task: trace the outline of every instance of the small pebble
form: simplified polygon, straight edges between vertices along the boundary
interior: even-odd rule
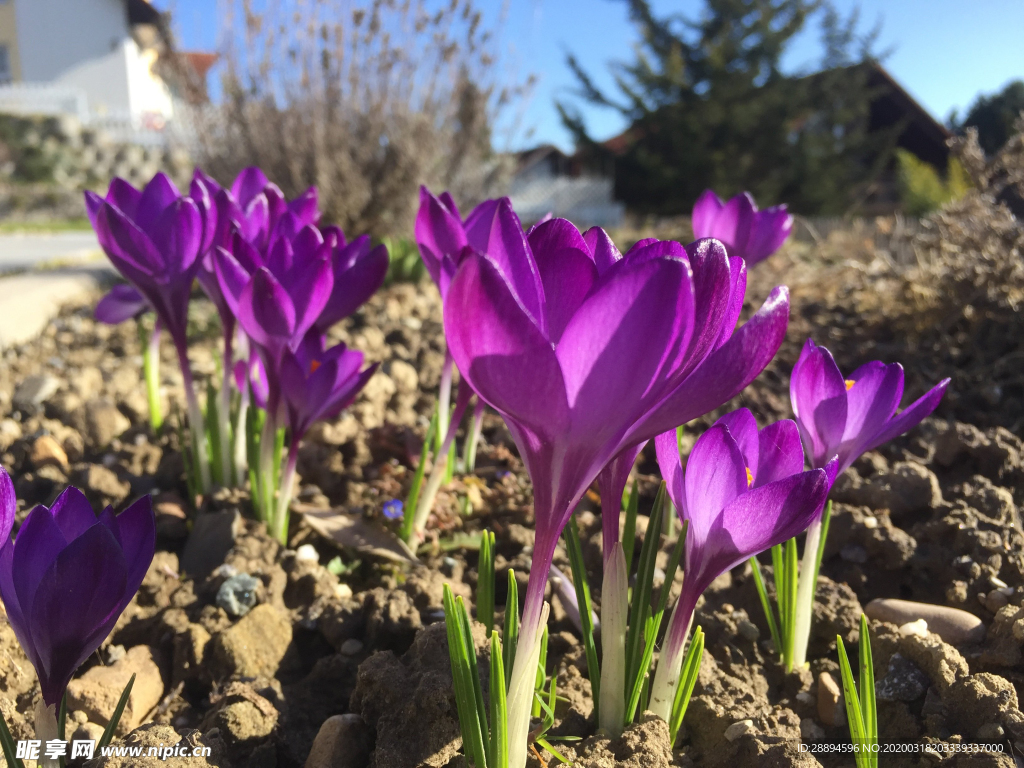
[[[918,619],[926,620],[929,630],[939,635],[944,641],[953,645],[982,642],[985,635],[985,626],[980,618],[966,611],[950,607],[904,600],[882,598],[873,600],[866,605],[863,612],[872,620],[888,622],[901,626]]]
[[[112,665],[121,659],[126,656],[126,650],[123,645],[112,645],[107,648],[106,654],[107,664]]]
[[[1008,587],[1008,585],[1006,582],[995,576],[990,576],[989,581],[990,585],[994,588],[1000,589],[1004,589]]]
[[[826,725],[836,725],[838,721],[837,713],[842,694],[839,686],[829,672],[823,671],[818,675],[817,698],[817,707],[819,720]]]
[[[353,593],[352,589],[347,583],[339,583],[334,586],[335,596],[339,599],[346,599],[352,597]]]
[[[442,559],[442,566],[441,570],[444,575],[451,577],[457,565],[457,561],[453,558],[447,556]]]
[[[359,639],[351,638],[343,642],[340,649],[341,654],[351,656],[359,653],[363,649],[363,644]]]
[[[815,742],[824,739],[825,735],[824,729],[820,726],[811,718],[802,718],[800,724],[800,728],[801,738],[805,741],[810,741]]]
[[[739,622],[737,626],[738,635],[749,641],[754,642],[759,638],[759,628],[749,620],[744,619]]]
[[[995,589],[988,593],[984,603],[986,608],[993,613],[997,612],[1003,607],[1009,604],[1009,599],[1005,593],[998,589]]]
[[[985,742],[993,742],[1001,739],[1004,734],[1004,730],[1002,726],[997,723],[988,723],[983,725],[978,729],[977,734],[978,738]]]
[[[214,578],[222,577],[229,578],[238,574],[238,569],[234,566],[226,563],[217,567],[211,574]]]
[[[923,696],[926,692],[930,683],[929,677],[914,663],[899,653],[894,653],[890,659],[886,674],[876,684],[876,695],[879,700],[886,701],[900,701],[909,702],[914,701]]]
[[[929,631],[928,623],[923,619],[919,619],[914,621],[908,622],[899,626],[898,631],[901,636],[909,636],[926,637]]]
[[[814,696],[807,691],[801,691],[796,694],[796,699],[801,703],[808,706],[813,706],[816,704],[816,700]]]
[[[736,740],[745,735],[757,732],[752,719],[746,719],[734,723],[726,728],[724,732],[725,738],[731,742]]]
[[[248,613],[251,608],[255,606],[257,598],[256,590],[260,583],[258,579],[245,573],[239,573],[227,579],[219,588],[216,598],[216,604],[223,609],[231,616],[239,618]]]
[[[296,550],[296,560],[299,561],[319,563],[319,554],[316,549],[312,544],[303,544]]]

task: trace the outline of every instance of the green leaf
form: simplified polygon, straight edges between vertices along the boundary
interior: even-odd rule
[[[873,662],[868,621],[866,616],[862,614],[860,624],[859,654],[860,658],[861,708],[865,726],[865,736],[872,747],[878,743],[878,731]],[[873,764],[877,764],[877,754],[872,752]]]
[[[467,644],[464,625],[449,585],[445,584],[443,588],[443,599],[447,637],[457,709],[465,752],[470,762],[478,768],[488,768],[485,745],[486,721],[481,723],[479,710],[477,704],[473,679],[479,684],[477,669],[472,665],[466,652]],[[468,644],[472,645],[471,635]]]
[[[67,707],[67,694],[66,689],[62,697],[57,717],[57,736],[60,741],[66,741],[65,735],[66,731]],[[60,768],[64,768],[66,763],[64,755],[62,755],[58,757]]]
[[[670,727],[670,736],[671,744],[675,743],[698,677],[704,646],[704,637],[702,629],[699,625],[694,633],[686,653],[681,669],[680,678],[672,708]]]
[[[815,557],[814,577],[811,583],[817,586],[821,562],[823,558],[830,522],[832,506],[832,502],[830,500],[826,505],[823,512],[820,532],[818,546]]]
[[[543,692],[546,678],[546,670],[547,648],[549,638],[547,624],[543,628],[541,639],[541,645],[537,670],[535,680],[535,691],[539,691]],[[538,698],[535,696],[532,712],[532,717],[540,717],[540,707]]]
[[[797,605],[798,579],[798,563],[796,538],[786,541],[784,559],[784,585],[786,597],[786,613],[783,622],[786,641],[784,655],[787,670],[791,670],[794,662],[795,629]]]
[[[769,628],[771,636],[776,652],[781,654],[783,648],[782,639],[780,635],[774,612],[769,599],[761,571],[759,563],[756,556],[752,556],[749,560],[755,584],[760,600]]]
[[[644,629],[650,609],[656,558],[660,545],[664,503],[667,496],[664,482],[661,483],[650,517],[642,546],[636,581],[631,600],[626,645],[626,689],[623,694],[626,700],[631,696],[634,684],[641,672],[640,668],[644,649]]]
[[[683,522],[665,573],[665,579],[660,592],[656,611],[654,617],[656,628],[660,628],[660,624],[664,616],[674,580],[685,551],[686,538],[688,534],[689,520]]]
[[[412,539],[415,513],[425,474],[425,470],[430,450],[430,444],[437,430],[437,415],[436,410],[431,419],[421,452],[420,457],[404,507],[404,514],[401,533],[402,538],[408,542]]]
[[[123,692],[101,737],[97,744],[97,751],[110,744],[127,703],[137,675],[133,673]]]
[[[592,699],[594,703],[594,721],[598,722],[598,703],[600,699],[600,667],[594,634],[592,605],[589,587],[587,581],[577,523],[573,515],[564,531],[564,537],[580,614],[583,642],[587,660],[587,668],[592,688]]]
[[[867,733],[856,685],[854,681],[849,659],[841,636],[837,635],[837,647],[847,715],[852,741],[857,746],[861,749],[866,742]],[[868,759],[870,755],[859,751],[856,755],[856,764],[861,768],[871,765]]]
[[[505,679],[502,657],[502,650],[497,630],[492,630],[491,635],[490,679],[491,728],[489,765],[493,768],[508,768],[508,721]]]
[[[563,764],[567,764],[570,762],[559,752],[545,739],[541,737],[539,737],[534,741],[556,759]]]
[[[478,564],[477,610],[477,618],[485,627],[488,633],[492,631],[494,624],[495,583],[494,560],[495,536],[493,531],[485,530],[481,534]]]
[[[23,762],[16,757],[17,752],[15,743],[6,722],[5,718],[0,713],[0,743],[7,765],[13,768],[24,768]]]
[[[509,684],[516,653],[519,629],[518,600],[518,589],[514,571],[509,568],[508,573],[508,591],[505,610],[503,639],[504,665],[506,681],[506,689]]]
[[[656,641],[658,627],[653,617],[649,616],[646,621],[644,637],[644,645],[643,654],[636,678],[633,683],[632,690],[627,701],[626,715],[625,719],[626,723],[632,722],[635,718],[644,683],[648,677]]]

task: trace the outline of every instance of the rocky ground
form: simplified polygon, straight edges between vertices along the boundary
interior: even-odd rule
[[[512,567],[525,583],[533,544],[530,485],[501,420],[488,415],[477,470],[441,491],[417,565],[384,547],[348,548],[320,535],[296,512],[288,549],[275,544],[250,518],[244,493],[219,492],[194,511],[188,499],[176,431],[153,436],[147,426],[138,337],[132,324],[111,328],[93,322],[88,304],[69,307],[38,340],[6,351],[0,373],[0,460],[16,480],[20,520],[35,503],[50,503],[67,483],[78,484],[95,503],[122,506],[143,493],[155,495],[159,551],[136,599],[69,689],[69,735],[97,739],[128,676],[138,675],[119,733],[129,745],[201,744],[212,748],[209,758],[112,758],[89,765],[382,767],[463,766],[443,621],[442,585],[471,599],[476,585],[476,552],[459,546],[458,534],[489,527],[498,535],[498,569]],[[827,249],[790,249],[752,271],[748,314],[778,281],[793,287],[793,318],[787,342],[770,368],[730,407],[749,406],[761,422],[789,416],[788,374],[807,335],[830,347],[845,370],[875,358],[904,361],[908,376],[906,402],[946,374],[955,380],[938,413],[911,433],[863,457],[833,488],[834,514],[815,609],[810,670],[786,675],[774,655],[748,566],[721,577],[704,596],[695,619],[708,636],[699,681],[675,752],[663,721],[645,717],[616,741],[594,734],[585,653],[557,597],[553,598],[548,672],[557,677],[561,696],[555,734],[583,737],[564,749],[580,766],[851,766],[850,758],[820,750],[849,740],[840,693],[835,637],[856,644],[862,610],[870,616],[882,742],[930,745],[929,752],[888,756],[882,765],[1012,766],[1023,750],[1024,543],[1019,508],[1024,502],[1021,393],[1012,382],[986,394],[971,387],[981,378],[1002,376],[1001,360],[1021,342],[1001,335],[1019,321],[995,299],[978,331],[959,305],[943,338],[895,300],[908,285],[934,285],[893,270],[878,254],[832,257]],[[338,507],[366,531],[395,526],[381,515],[384,502],[406,497],[440,376],[443,343],[437,292],[428,283],[386,287],[335,334],[384,364],[349,413],[312,431],[300,455],[298,509]],[[40,694],[30,665],[5,621],[0,619],[0,708],[17,739],[31,737],[31,715]],[[211,306],[197,300],[192,320],[192,358],[201,377],[214,375],[218,330]],[[593,590],[600,585],[600,518],[597,494],[588,494],[578,514]],[[161,374],[173,421],[181,411],[179,374],[166,344]],[[651,507],[658,480],[652,453],[637,462],[642,514]],[[1003,753],[954,751],[970,744],[998,744]],[[709,416],[686,430],[690,441],[714,418]]]

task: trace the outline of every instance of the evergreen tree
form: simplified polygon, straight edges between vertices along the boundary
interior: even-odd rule
[[[1013,126],[1015,121],[1024,109],[1024,81],[1016,80],[1011,82],[1001,91],[990,96],[981,95],[975,101],[962,124],[958,125],[955,116],[952,121],[954,129],[960,131],[968,127],[977,127],[979,144],[988,155],[992,155],[1000,149],[1010,136],[1014,135]]]
[[[578,111],[572,105],[558,104],[564,123],[572,131],[583,154],[604,166],[614,157],[616,196],[637,212],[660,214],[687,213],[700,192],[709,186],[725,196],[749,189],[761,205],[784,201],[803,213],[843,213],[869,191],[871,181],[891,158],[891,152],[879,152],[879,143],[894,143],[894,136],[869,136],[870,94],[867,81],[871,36],[861,41],[856,34],[857,13],[845,19],[831,6],[819,0],[708,0],[700,20],[689,20],[678,14],[656,18],[647,0],[627,0],[631,20],[640,29],[641,41],[635,61],[612,65],[618,93],[614,98],[601,91],[572,55],[567,62],[579,80],[578,94],[588,103],[618,110],[630,124],[623,147],[608,148],[592,140]],[[811,14],[821,10],[824,51],[821,73],[789,78],[780,71],[781,56]]]

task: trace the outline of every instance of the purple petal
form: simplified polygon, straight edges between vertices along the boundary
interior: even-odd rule
[[[790,389],[792,407],[799,427],[806,452],[813,466],[822,466],[837,450],[842,441],[847,417],[847,394],[844,379],[829,350],[817,346],[809,338],[792,372]]]
[[[731,264],[723,246],[716,240],[701,240],[686,247],[694,278],[694,322],[695,330],[687,353],[691,367],[696,366],[710,353],[723,333],[725,323],[732,318],[731,307],[734,281],[731,275]],[[742,307],[742,295],[739,302]]]
[[[880,431],[896,412],[903,394],[904,374],[902,367],[897,363],[887,365],[877,360],[859,367],[847,380],[847,415],[842,443],[864,443]]]
[[[14,556],[13,587],[19,603],[26,615],[30,615],[36,588],[42,575],[51,565],[66,545],[66,541],[60,528],[46,507],[39,505],[32,510],[19,530],[14,542]]]
[[[116,177],[111,182],[106,197],[106,201],[115,206],[129,218],[134,221],[138,217],[140,203],[144,194],[124,179]]]
[[[723,346],[716,350],[664,399],[656,409],[637,422],[630,431],[630,439],[641,439],[667,431],[716,409],[742,391],[764,368],[772,359],[782,342],[788,325],[789,303],[788,291],[783,285],[774,289],[757,313],[732,336]]]
[[[258,344],[270,347],[284,343],[293,336],[296,326],[296,313],[290,295],[265,267],[256,271],[252,279],[245,287],[240,294],[238,320],[245,332]]]
[[[563,377],[555,352],[511,292],[497,268],[485,258],[474,255],[464,260],[451,284],[444,302],[443,316],[446,340],[461,374],[487,403],[503,414],[527,425],[542,435],[557,435],[568,430],[569,416]]]
[[[882,430],[871,439],[865,450],[871,450],[900,435],[914,427],[933,412],[941,400],[950,382],[950,378],[946,378],[905,409],[889,422]]]
[[[758,477],[760,462],[760,446],[759,435],[755,418],[748,408],[740,408],[724,415],[715,422],[716,425],[725,426],[739,447],[745,463],[745,467],[751,471],[747,481],[752,484],[754,478]]]
[[[105,324],[116,325],[145,313],[151,309],[149,303],[133,286],[126,284],[117,284],[96,304],[95,315],[97,320]]]
[[[310,187],[301,195],[292,201],[288,203],[288,210],[301,221],[308,225],[315,225],[319,221],[320,215],[318,207],[318,192],[316,187]]]
[[[328,253],[325,248],[321,254],[311,260],[307,267],[293,277],[288,288],[295,311],[295,322],[293,337],[301,338],[316,322],[331,296],[334,283],[334,275]]]
[[[135,223],[144,231],[148,231],[160,218],[166,209],[181,197],[181,193],[167,175],[162,172],[158,172],[143,190],[134,219]]]
[[[674,428],[655,437],[656,456],[660,472],[666,483],[666,490],[678,513],[683,519],[687,518],[685,487],[677,433]]]
[[[684,482],[684,493],[686,518],[690,523],[689,535],[697,547],[705,539],[724,509],[737,498],[748,491],[746,464],[738,444],[726,427],[715,424],[697,440],[688,458]]]
[[[240,172],[232,184],[230,193],[243,209],[247,208],[252,200],[269,184],[268,179],[259,167],[247,167]]]
[[[152,280],[153,275],[161,273],[163,268],[163,258],[148,235],[117,209],[105,203],[98,211],[96,217],[96,232],[98,241],[108,257],[121,274],[137,285]]]
[[[759,434],[759,462],[754,481],[755,488],[784,478],[802,471],[804,467],[804,454],[798,428],[793,420],[780,420],[765,427]]]
[[[195,202],[187,198],[179,198],[167,207],[152,226],[151,239],[162,252],[164,272],[155,276],[159,279],[187,273],[195,262],[200,253],[203,229],[201,216]]]
[[[9,542],[16,514],[17,504],[15,491],[13,483],[5,468],[0,467],[0,548],[6,547]]]
[[[748,241],[756,207],[749,193],[744,192],[732,198],[725,204],[716,220],[711,236],[722,241],[730,251],[731,255],[743,256]]]
[[[94,525],[64,549],[41,576],[29,614],[32,639],[42,667],[37,670],[44,699],[48,705],[57,704],[74,672],[98,647],[112,628],[123,607],[126,589],[126,566],[121,549],[110,531],[103,525]]]
[[[0,547],[0,598],[2,598],[8,621],[13,629],[19,643],[34,667],[39,667],[38,658],[33,645],[30,631],[15,588],[13,577],[14,568],[13,564],[14,544],[7,540]]]
[[[713,348],[719,349],[731,336],[740,317],[745,298],[745,293],[747,281],[747,269],[746,262],[738,257],[729,257],[731,287],[730,292],[729,307],[721,326],[721,333]]]
[[[600,275],[614,264],[621,260],[622,256],[611,239],[601,227],[591,227],[583,236]]]
[[[81,535],[89,528],[96,524],[97,518],[91,505],[81,491],[71,485],[61,493],[50,508],[50,514],[62,533],[65,541],[69,543]]]
[[[785,205],[767,208],[757,213],[746,247],[744,257],[748,264],[754,264],[765,259],[779,249],[791,232],[793,224],[793,217],[789,215]]]
[[[342,319],[351,315],[371,297],[380,287],[386,278],[389,262],[388,252],[385,246],[379,245],[370,250],[350,265],[340,269],[338,264],[344,264],[348,259],[347,251],[351,250],[358,251],[362,246],[363,238],[358,238],[334,255],[334,281],[331,295],[317,323],[318,328],[325,330]]]
[[[606,556],[610,555],[613,546],[619,539],[619,521],[624,491],[631,471],[638,455],[647,443],[642,442],[634,446],[623,449],[612,459],[598,475],[597,480],[602,509],[603,551]]]
[[[599,446],[624,423],[632,422],[663,395],[673,372],[671,366],[688,344],[693,327],[693,278],[687,262],[661,258],[618,268],[614,279],[603,278],[570,320],[555,350],[564,378],[567,398],[573,413],[573,431]]]
[[[543,306],[543,288],[537,266],[522,229],[521,223],[515,214],[507,197],[499,200],[489,200],[476,207],[465,222],[467,242],[478,252],[484,254],[496,265],[507,281],[511,290],[530,316],[534,318],[544,331]]]
[[[147,495],[130,505],[115,518],[119,533],[119,541],[122,547],[127,565],[127,576],[126,593],[133,595],[139,588],[153,559],[156,541],[155,522],[151,498]]]
[[[567,249],[574,249],[582,252],[588,256],[588,260],[593,261],[590,257],[590,249],[577,228],[569,220],[558,218],[553,218],[536,225],[532,230],[527,240],[536,260],[541,252],[554,252]]]
[[[550,342],[557,345],[568,323],[580,306],[597,279],[597,269],[585,251],[569,247],[557,247],[550,249],[546,246],[534,252],[543,285],[545,300],[547,333]]]
[[[714,233],[717,220],[724,206],[723,202],[711,189],[707,189],[699,197],[692,210],[692,228],[695,240],[703,238],[716,237]]]
[[[225,302],[233,314],[238,315],[240,299],[244,290],[251,280],[252,276],[238,261],[233,254],[222,248],[218,247],[214,254],[214,263],[216,275],[221,294]]]
[[[420,205],[415,224],[415,239],[420,249],[421,256],[435,284],[440,284],[440,261],[447,254],[459,253],[467,243],[466,234],[457,212],[450,208],[440,199],[431,194],[426,187],[420,186]]]

